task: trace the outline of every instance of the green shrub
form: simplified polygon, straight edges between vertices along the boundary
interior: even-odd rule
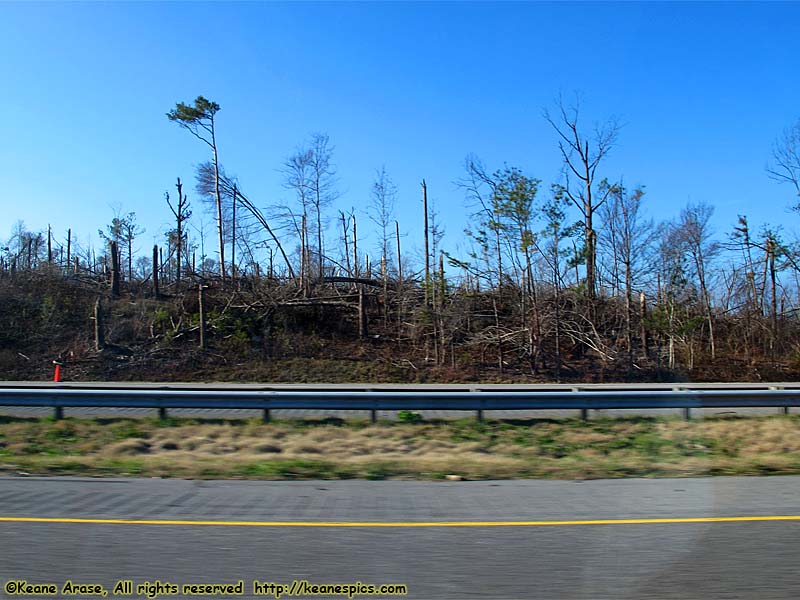
[[[418,412],[407,410],[400,410],[397,416],[399,421],[405,423],[420,423],[423,419],[422,415]]]

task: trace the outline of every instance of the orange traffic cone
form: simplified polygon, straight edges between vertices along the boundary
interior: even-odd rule
[[[54,361],[55,367],[55,369],[53,381],[56,382],[61,382],[61,364],[57,362]]]

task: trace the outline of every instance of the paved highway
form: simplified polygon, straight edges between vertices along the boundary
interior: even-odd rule
[[[800,505],[800,477],[592,481],[408,482],[321,481],[317,482],[220,482],[122,479],[0,478],[0,581],[63,582],[68,579],[112,586],[119,580],[201,583],[245,582],[245,597],[252,597],[252,581],[287,583],[299,578],[314,583],[406,583],[410,598],[438,599],[605,598],[796,598],[800,584]]]

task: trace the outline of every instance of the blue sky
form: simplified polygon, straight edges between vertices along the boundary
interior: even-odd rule
[[[425,178],[448,231],[444,246],[456,250],[467,218],[463,194],[453,183],[462,176],[464,157],[475,153],[492,169],[508,162],[549,184],[558,180],[560,167],[555,135],[540,115],[561,93],[567,98],[580,91],[586,124],[615,115],[626,125],[601,175],[647,186],[647,210],[657,220],[673,217],[689,199],[716,205],[715,225],[720,236],[730,230],[738,214],[747,214],[753,223],[773,222],[793,233],[800,218],[786,209],[795,201],[791,188],[771,182],[765,171],[773,140],[800,117],[800,77],[796,76],[800,46],[800,3],[586,3],[330,3],[222,3],[0,3],[0,194],[0,237],[6,237],[18,218],[32,228],[74,229],[84,241],[112,218],[114,210],[135,211],[146,228],[141,247],[146,249],[168,226],[170,215],[162,197],[179,176],[191,183],[195,164],[208,158],[207,148],[164,117],[177,101],[192,101],[199,93],[221,104],[218,120],[220,160],[261,208],[290,198],[279,173],[280,163],[314,131],[327,132],[334,146],[342,196],[338,205],[364,213],[375,169],[384,164],[399,189],[397,216],[412,248],[421,236],[420,179]],[[202,212],[191,184],[189,191],[197,216]]]

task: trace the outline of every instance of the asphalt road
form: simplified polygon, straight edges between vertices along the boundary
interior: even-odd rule
[[[800,587],[800,520],[798,502],[800,477],[593,481],[411,482],[218,482],[120,479],[0,478],[0,581],[56,582],[60,587],[66,579],[112,587],[119,580],[184,583],[245,583],[245,598],[253,598],[252,581],[287,583],[299,578],[314,583],[396,583],[408,585],[408,598],[438,599],[611,598],[797,598]],[[705,518],[740,518],[747,520],[709,521]],[[54,519],[47,522],[30,522],[37,518]]]

